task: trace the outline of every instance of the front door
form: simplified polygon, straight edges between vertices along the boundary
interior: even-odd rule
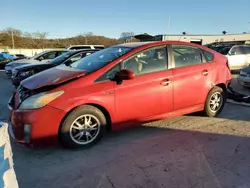
[[[131,70],[136,74],[135,78],[131,80],[125,80],[120,84],[115,86],[115,96],[116,118],[118,122],[137,121],[141,120],[148,117],[158,115],[169,112],[173,110],[173,85],[169,82],[172,78],[172,70],[167,70],[167,55],[166,46],[162,46],[160,47],[154,47],[138,53],[127,59],[122,63],[122,68]]]
[[[204,103],[207,95],[210,89],[209,77],[211,72],[209,63],[205,62],[205,60],[199,48],[186,45],[172,45],[172,58],[174,62],[173,75],[174,89],[173,87],[174,93],[174,110],[178,110],[190,107]]]

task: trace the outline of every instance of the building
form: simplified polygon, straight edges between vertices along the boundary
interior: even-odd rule
[[[237,42],[245,44],[246,43],[250,43],[250,33],[236,34],[231,34],[211,35],[195,35],[185,34],[185,33],[182,35],[157,35],[153,36],[146,33],[138,35],[132,36],[131,36],[125,39],[126,38],[121,39],[127,42],[131,40],[131,38],[139,39],[141,41],[158,41],[173,40],[190,42],[199,44],[203,45],[221,42]]]

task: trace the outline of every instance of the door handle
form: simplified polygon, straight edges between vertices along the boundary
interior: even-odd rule
[[[172,82],[168,79],[164,80],[161,82],[161,85],[166,86],[170,84]]]
[[[206,76],[209,74],[208,71],[209,70],[203,70],[202,73],[205,77]]]

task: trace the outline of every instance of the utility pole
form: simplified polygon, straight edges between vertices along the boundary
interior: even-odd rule
[[[171,19],[169,15],[168,20],[168,34],[170,34],[171,24]]]
[[[12,49],[14,49],[15,48],[14,37],[13,29],[11,30],[12,40]]]

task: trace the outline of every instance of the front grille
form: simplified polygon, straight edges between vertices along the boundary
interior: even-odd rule
[[[21,101],[21,102],[28,98],[31,94],[31,90],[28,89],[20,85],[17,90],[19,95],[19,97]]]

